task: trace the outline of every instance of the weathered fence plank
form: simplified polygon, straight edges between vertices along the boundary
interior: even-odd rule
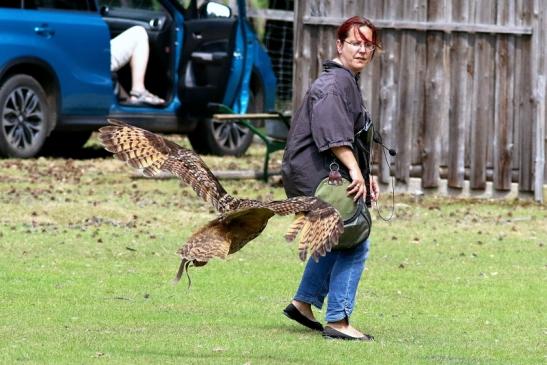
[[[418,148],[412,148],[411,163],[421,163],[424,141],[423,133],[425,124],[425,85],[424,81],[426,77],[427,51],[427,33],[423,32],[412,32],[415,42],[414,56],[416,60],[415,64],[416,82],[414,89],[413,108],[414,114],[408,116],[406,123],[411,123],[411,141],[416,141]],[[414,0],[410,2],[412,13],[411,18],[420,21],[426,21],[428,17],[428,0]]]
[[[418,143],[412,134],[415,121],[421,123],[423,119],[416,120],[416,95],[418,88],[416,54],[416,36],[415,32],[406,32],[401,35],[400,54],[400,59],[398,73],[400,78],[398,85],[398,104],[397,129],[398,133],[397,146],[399,153],[398,157],[395,163],[396,168],[395,173],[397,180],[407,183],[410,177],[410,167],[412,163],[412,145]],[[415,8],[416,4],[416,0],[404,2],[403,11],[403,16],[406,18],[416,16]],[[408,122],[413,119],[414,123]]]
[[[546,86],[547,66],[545,46],[547,42],[547,38],[545,32],[547,29],[547,17],[544,0],[534,0],[533,5],[532,27],[534,31],[535,36],[532,42],[531,59],[531,66],[532,74],[535,75],[535,81],[532,86],[533,88],[533,117],[536,122],[534,126],[535,143],[534,183],[533,187],[535,200],[539,202],[543,202],[543,184],[545,173],[545,165],[546,123]]]
[[[380,83],[380,111],[379,116],[380,134],[385,144],[389,146],[394,145],[395,125],[395,121],[397,117],[397,96],[398,82],[396,75],[397,64],[399,57],[398,36],[396,31],[392,30],[386,30],[382,32],[383,51],[381,54],[381,63],[382,75]],[[383,150],[380,154],[380,182],[385,183],[389,183],[390,171],[390,163],[384,157]],[[397,0],[385,0],[384,3],[383,15],[385,19],[397,18]]]
[[[452,188],[463,188],[465,168],[465,152],[469,143],[465,138],[471,134],[465,132],[470,130],[472,83],[472,71],[473,48],[469,46],[473,41],[473,36],[466,34],[459,34],[457,35],[452,35],[452,50],[451,48],[452,59],[458,61],[451,64],[450,99],[450,123],[448,132],[449,136],[448,181],[448,186]],[[470,2],[466,0],[455,0],[452,7],[453,11],[452,18],[459,22],[469,22],[474,11],[474,2]]]
[[[380,58],[383,56],[377,52],[372,62],[366,67],[361,76],[361,89],[365,102],[365,104],[369,110],[375,122],[379,121],[380,105],[380,87],[381,63]],[[380,18],[383,14],[382,9],[372,2],[356,1],[356,5],[353,12],[347,14],[364,16],[366,18],[371,19]],[[380,38],[382,39],[383,34],[380,30]]]
[[[530,58],[531,56],[531,38],[527,37],[525,38],[517,39],[516,46],[517,50],[516,59],[518,82],[515,91],[515,98],[518,103],[514,119],[517,127],[518,135],[517,139],[519,155],[518,154],[519,166],[519,191],[532,191],[533,175],[533,150],[535,142],[533,134],[534,129],[534,125],[532,113],[532,79]],[[532,8],[531,5],[533,0],[517,0],[517,3],[521,6],[517,6],[517,25],[524,24],[530,24]]]
[[[371,114],[375,127],[379,128],[380,122],[380,102],[381,86],[380,82],[381,68],[382,64],[381,60],[383,56],[379,50],[375,52],[373,60],[364,70],[361,75],[360,82],[360,86],[363,97],[365,101],[365,105]],[[375,3],[371,1],[356,1],[351,13],[345,14],[363,16],[368,19],[375,19],[383,17],[383,9]],[[373,145],[373,163],[378,164],[382,155],[382,151],[378,145]],[[378,30],[380,39],[382,42],[384,34]]]
[[[322,65],[325,60],[332,59],[337,55],[336,50],[336,36],[335,34],[336,28],[328,27],[319,28],[320,39],[318,43],[319,47],[318,48],[316,63],[316,71],[313,76],[314,80],[322,70]],[[323,0],[322,15],[332,14],[336,16],[342,16],[344,3],[334,0]]]
[[[499,35],[496,40],[495,73],[495,104],[497,107],[495,111],[494,124],[494,154],[493,158],[494,176],[493,181],[495,189],[503,191],[510,190],[511,186],[512,162],[513,101],[514,81],[514,38],[504,35]],[[515,14],[514,3],[512,0],[503,0],[498,1],[497,16],[497,23],[501,24],[514,25],[515,20],[514,15]]]
[[[493,121],[493,111],[492,107],[494,99],[493,86],[494,75],[491,61],[494,56],[494,43],[492,37],[480,34],[476,36],[475,43],[475,51],[473,89],[473,117],[471,141],[471,172],[470,187],[473,189],[484,189],[486,186],[486,174],[489,124]],[[492,9],[496,8],[493,0],[488,0],[476,8],[475,18],[477,22],[489,22],[494,16]]]
[[[442,103],[441,105],[446,109],[441,113],[443,117],[439,120],[440,124],[440,128],[439,132],[440,136],[440,150],[439,167],[446,167],[449,154],[449,134],[446,132],[449,130],[450,116],[450,90],[451,86],[450,73],[451,66],[452,61],[450,57],[451,43],[452,36],[459,36],[462,34],[456,33],[446,33],[442,35],[443,41],[443,71],[442,75],[444,82],[444,90]],[[448,23],[452,20],[452,1],[444,0],[444,10],[442,13],[442,21]],[[436,0],[428,0],[432,2]],[[427,40],[423,43],[427,44]],[[425,112],[425,105],[424,107],[424,114]],[[438,34],[440,32],[434,32]]]
[[[448,69],[448,49],[445,42],[445,35],[438,32],[430,32],[427,36],[427,57],[425,95],[425,101],[426,105],[425,110],[424,143],[422,154],[422,167],[423,165],[422,186],[426,188],[438,187],[441,153],[441,131],[444,129],[442,125],[448,125],[448,96],[447,96],[449,84]],[[446,6],[445,2],[437,1],[431,1],[428,6],[428,20],[437,21],[441,19],[446,19]]]
[[[310,84],[309,74],[307,71],[310,64],[311,53],[309,32],[304,25],[302,19],[306,13],[307,7],[305,1],[296,1],[294,12],[294,48],[293,52],[294,56],[293,73],[293,111],[299,107],[302,101],[306,89]]]

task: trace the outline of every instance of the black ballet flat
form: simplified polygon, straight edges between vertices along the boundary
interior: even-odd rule
[[[304,326],[314,330],[322,332],[324,327],[318,321],[314,321],[309,319],[302,314],[300,312],[292,303],[285,308],[283,312],[288,318],[293,320]]]

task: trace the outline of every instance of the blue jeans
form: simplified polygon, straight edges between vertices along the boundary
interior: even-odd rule
[[[317,263],[312,259],[309,259],[307,264],[299,287],[294,298],[295,300],[311,304],[320,309],[322,308],[325,297],[328,295],[328,302],[326,314],[326,322],[336,322],[350,316],[353,311],[358,284],[365,266],[365,262],[368,256],[370,242],[368,238],[351,250],[340,250],[328,252],[325,257],[320,257]]]

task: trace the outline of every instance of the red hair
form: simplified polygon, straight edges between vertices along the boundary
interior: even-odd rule
[[[341,42],[344,42],[349,35],[350,30],[354,29],[364,42],[369,42],[375,45],[377,49],[382,49],[381,44],[378,37],[378,33],[377,29],[369,19],[359,16],[355,16],[348,19],[338,27],[336,34],[337,39]],[[371,29],[372,39],[367,39],[360,29],[363,25]]]

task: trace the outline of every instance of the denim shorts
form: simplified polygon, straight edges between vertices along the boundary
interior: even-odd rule
[[[147,47],[148,45],[148,36],[145,29],[141,26],[133,26],[117,36],[110,41],[111,55],[111,72],[117,71],[129,62],[138,44],[146,42]]]

